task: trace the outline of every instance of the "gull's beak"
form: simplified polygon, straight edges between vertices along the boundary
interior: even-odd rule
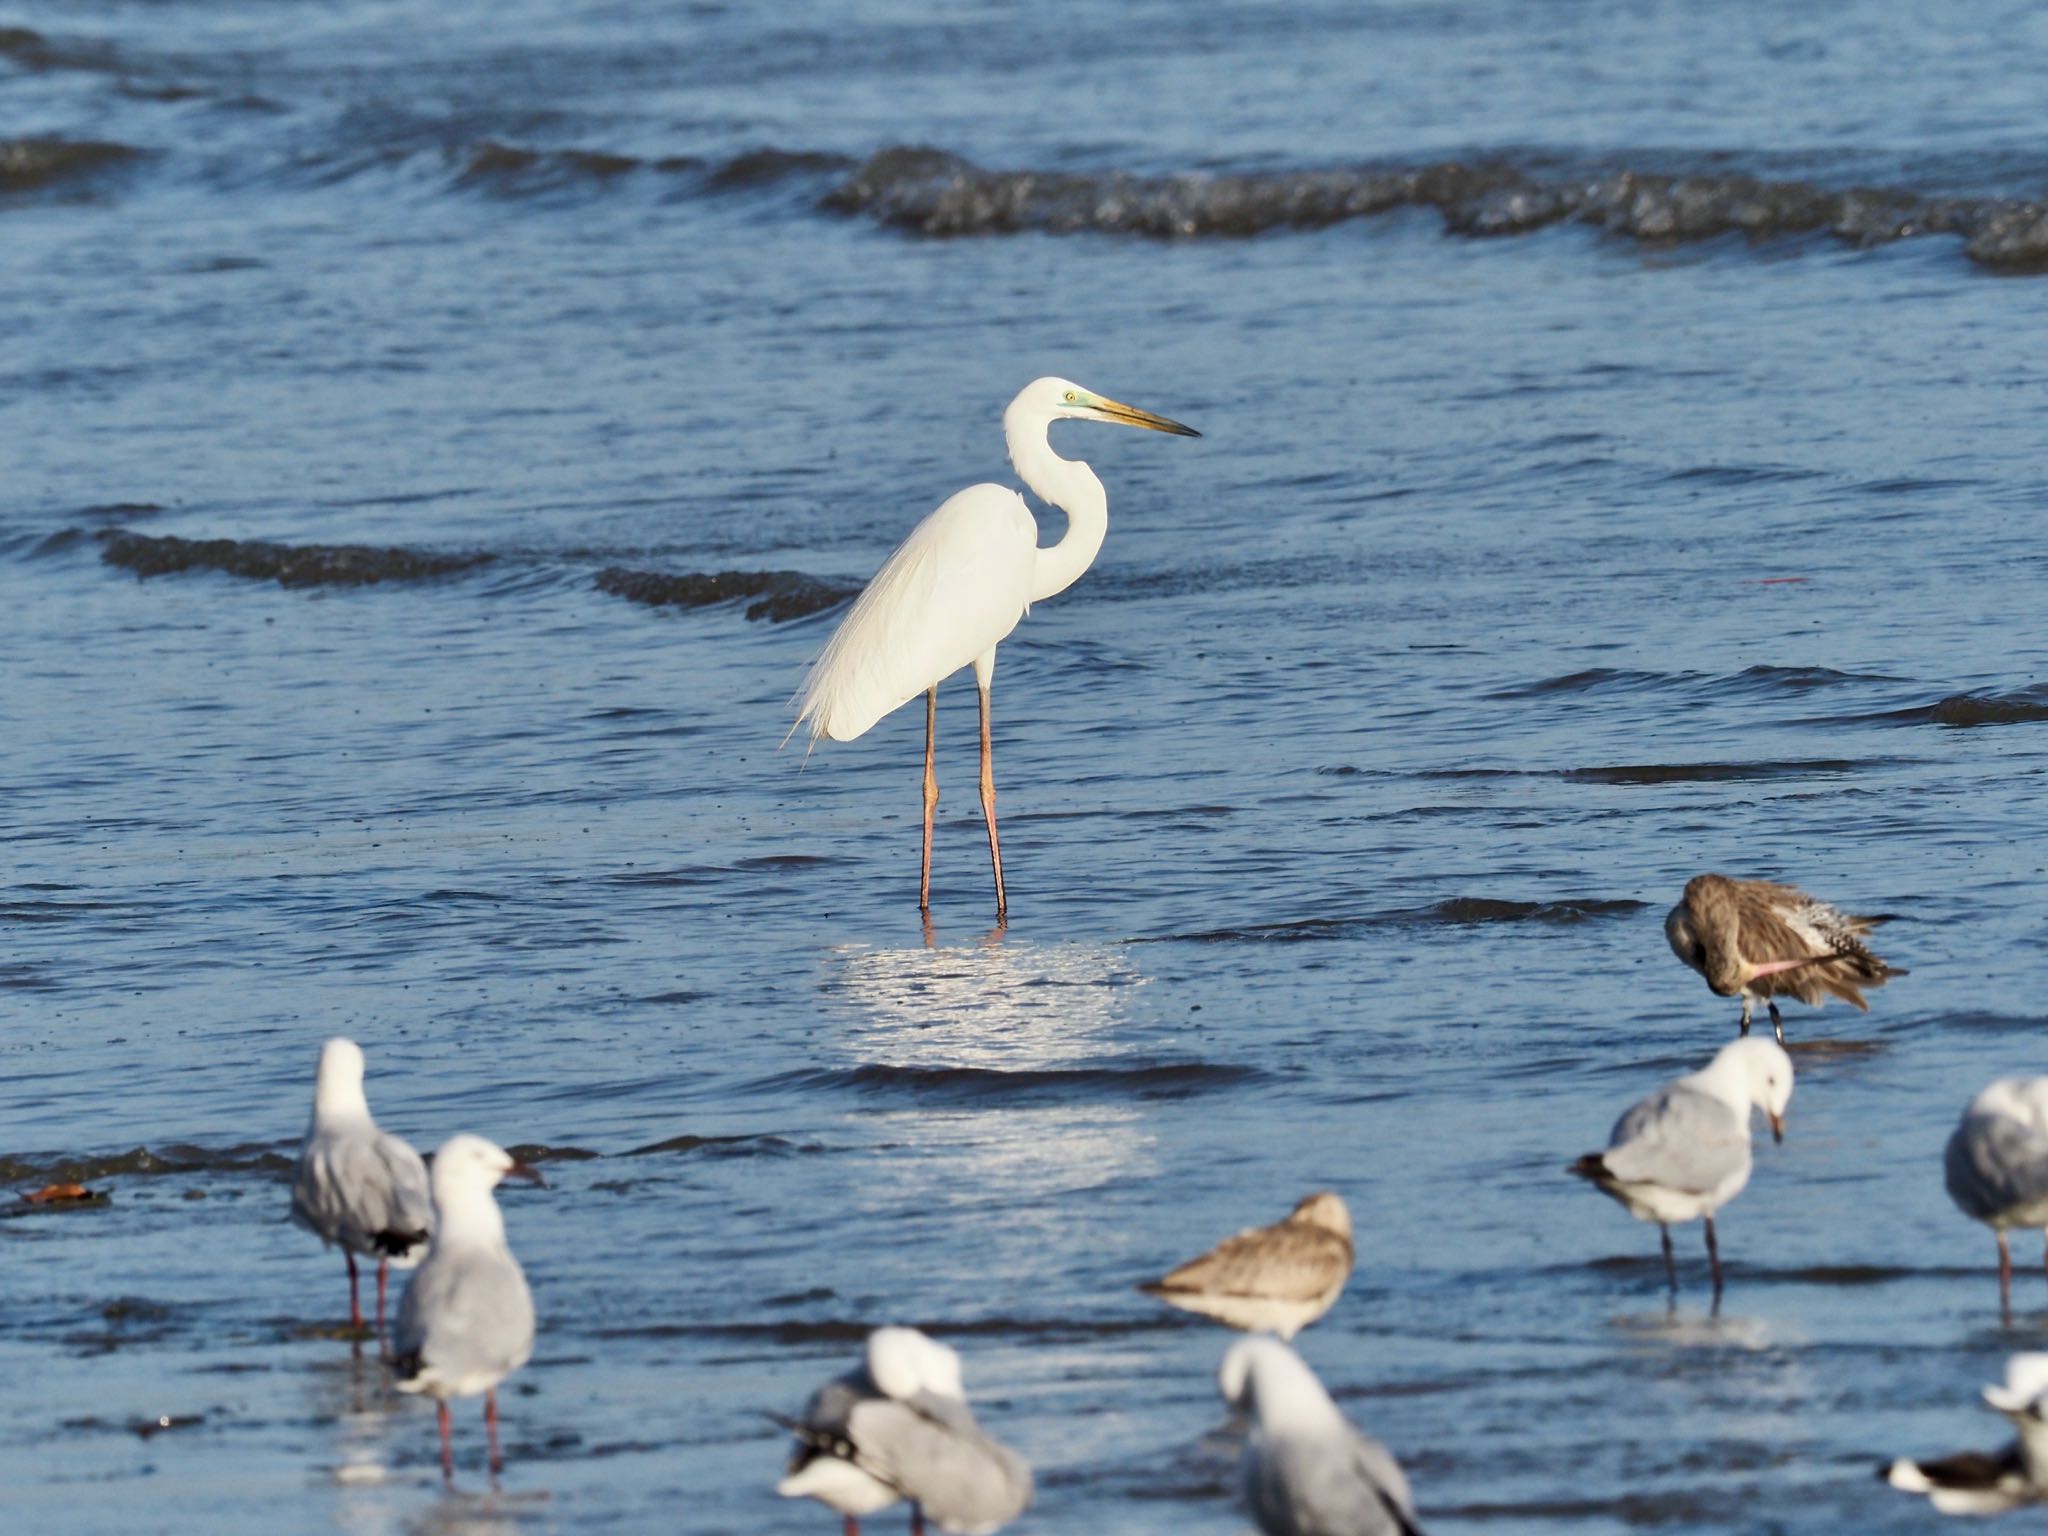
[[[538,1168],[530,1164],[515,1162],[505,1172],[504,1177],[525,1180],[543,1188],[549,1186]]]
[[[1181,423],[1132,406],[1108,399],[1098,398],[1093,403],[1093,408],[1103,419],[1118,423],[1176,435],[1195,437],[1202,436],[1198,431]]]
[[[1784,1137],[1784,1123],[1783,1118],[1780,1114],[1767,1112],[1775,1143],[1782,1144]]]

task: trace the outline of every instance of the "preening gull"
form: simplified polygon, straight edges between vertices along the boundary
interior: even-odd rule
[[[2017,1354],[2008,1361],[2005,1385],[1983,1388],[1985,1402],[2012,1421],[2019,1439],[1999,1453],[1966,1452],[1930,1461],[1897,1460],[1878,1470],[1881,1478],[1903,1491],[1927,1495],[1935,1510],[1947,1514],[1993,1514],[2048,1498],[2048,1353]]]
[[[1304,1197],[1284,1221],[1243,1231],[1139,1290],[1177,1307],[1206,1316],[1245,1332],[1275,1332],[1286,1341],[1329,1310],[1351,1274],[1354,1260],[1352,1219],[1343,1199],[1327,1190]]]
[[[958,1353],[910,1327],[883,1327],[870,1334],[861,1366],[817,1389],[799,1420],[781,1420],[798,1438],[787,1473],[775,1490],[784,1497],[813,1497],[844,1516],[846,1536],[858,1536],[858,1519],[906,1498],[913,1503],[912,1531],[921,1531],[923,1515],[958,1536],[982,1536],[1012,1521],[1029,1506],[1033,1490],[1030,1470],[1022,1458],[981,1429],[966,1403]]]
[[[1890,966],[1867,947],[1862,938],[1886,917],[1854,917],[1791,886],[1709,873],[1692,878],[1666,920],[1666,937],[1675,955],[1706,978],[1714,994],[1742,997],[1741,1034],[1747,1036],[1755,1002],[1766,1002],[1778,1044],[1786,1043],[1775,996],[1790,996],[1819,1007],[1829,993],[1867,1012],[1860,987],[1876,987],[1907,972]]]
[[[1972,1099],[1945,1148],[1945,1181],[1953,1202],[1967,1215],[1994,1228],[1999,1251],[2001,1310],[2009,1316],[2012,1261],[2006,1230],[2013,1227],[2048,1228],[2048,1077],[2014,1077],[1996,1080]]]
[[[1765,1111],[1776,1139],[1782,1141],[1784,1113],[1793,1088],[1793,1063],[1781,1047],[1760,1037],[1730,1042],[1702,1070],[1677,1079],[1635,1105],[1614,1126],[1607,1150],[1582,1157],[1567,1170],[1590,1180],[1641,1220],[1659,1223],[1669,1284],[1675,1293],[1677,1281],[1669,1224],[1703,1217],[1715,1295],[1723,1286],[1712,1215],[1745,1187],[1751,1173],[1750,1114],[1752,1106]]]
[[[1225,1400],[1255,1417],[1243,1464],[1243,1491],[1246,1505],[1266,1536],[1420,1536],[1406,1478],[1389,1452],[1346,1420],[1312,1371],[1289,1346],[1269,1337],[1255,1337],[1236,1342],[1222,1359],[1218,1385]]]
[[[431,1180],[436,1226],[426,1258],[412,1278],[401,1300],[394,1337],[396,1385],[401,1392],[428,1394],[437,1399],[444,1479],[453,1478],[452,1432],[448,1398],[483,1393],[492,1473],[501,1470],[495,1388],[504,1378],[531,1358],[535,1335],[535,1312],[523,1271],[508,1249],[503,1220],[492,1191],[508,1175],[544,1184],[540,1174],[482,1137],[461,1133],[443,1144],[435,1155]]]
[[[405,1141],[379,1129],[372,1118],[364,1094],[364,1055],[355,1043],[339,1036],[324,1043],[318,1067],[311,1122],[296,1167],[291,1200],[291,1217],[330,1244],[343,1246],[349,1279],[351,1326],[362,1327],[356,1255],[377,1258],[376,1326],[383,1331],[389,1268],[411,1269],[425,1254],[433,1221],[426,1165]]]

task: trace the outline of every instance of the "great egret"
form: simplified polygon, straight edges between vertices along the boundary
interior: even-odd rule
[[[996,816],[990,724],[990,693],[997,645],[1010,634],[1032,603],[1061,593],[1086,571],[1101,547],[1107,529],[1107,501],[1101,482],[1085,462],[1058,457],[1049,444],[1048,427],[1059,419],[1109,422],[1191,437],[1201,434],[1181,423],[1105,398],[1060,377],[1043,377],[1026,386],[1004,411],[1004,433],[1011,462],[1030,491],[1067,513],[1067,532],[1054,546],[1038,547],[1036,521],[1023,497],[1008,487],[982,483],[957,492],[920,523],[882,565],[813,664],[799,695],[796,729],[808,725],[813,739],[851,740],[922,691],[927,697],[919,910],[929,914],[932,829],[938,794],[935,766],[936,685],[971,662],[980,692],[980,792],[994,871],[998,923],[1006,920],[1007,908]]]

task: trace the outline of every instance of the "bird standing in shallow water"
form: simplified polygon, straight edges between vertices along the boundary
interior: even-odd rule
[[[1710,874],[1694,877],[1665,921],[1666,938],[1675,954],[1705,978],[1714,994],[1742,997],[1741,1034],[1747,1036],[1755,1002],[1766,1001],[1777,1042],[1786,1043],[1775,995],[1791,996],[1818,1007],[1829,993],[1867,1011],[1860,987],[1877,987],[1906,971],[1890,967],[1864,944],[1863,936],[1887,918],[1852,916],[1791,886]]]
[[[507,1176],[545,1184],[539,1173],[481,1137],[464,1134],[449,1139],[435,1154],[432,1183],[436,1225],[429,1252],[402,1297],[394,1337],[394,1369],[399,1392],[428,1394],[437,1400],[444,1481],[453,1482],[452,1430],[448,1398],[484,1394],[491,1473],[503,1468],[498,1439],[496,1385],[530,1358],[535,1338],[535,1313],[523,1271],[510,1252],[493,1189]]]
[[[1140,1289],[1168,1304],[1209,1317],[1242,1331],[1273,1331],[1286,1341],[1330,1309],[1353,1270],[1353,1222],[1342,1198],[1325,1190],[1302,1199],[1283,1222],[1244,1230]]]
[[[2015,1077],[1995,1080],[1971,1100],[1945,1148],[1944,1168],[1947,1191],[1963,1213],[1994,1228],[1999,1249],[2001,1314],[2010,1325],[2011,1254],[2006,1231],[2012,1227],[2048,1228],[2048,1077]]]
[[[1638,1219],[1659,1223],[1669,1288],[1676,1293],[1677,1278],[1669,1224],[1703,1217],[1715,1298],[1724,1288],[1712,1215],[1744,1188],[1751,1174],[1750,1113],[1752,1106],[1765,1111],[1776,1139],[1782,1141],[1783,1117],[1793,1088],[1793,1064],[1780,1046],[1759,1039],[1740,1039],[1722,1048],[1706,1068],[1673,1081],[1626,1112],[1614,1126],[1607,1150],[1579,1158],[1567,1170],[1591,1181]]]
[[[1252,1412],[1255,1422],[1244,1453],[1243,1499],[1262,1531],[1271,1536],[1420,1536],[1407,1479],[1386,1448],[1361,1432],[1343,1416],[1311,1369],[1284,1343],[1263,1336],[1234,1343],[1220,1364],[1219,1391],[1232,1406]]]
[[[411,1269],[425,1255],[433,1220],[427,1171],[418,1153],[403,1140],[379,1129],[371,1116],[364,1092],[365,1055],[353,1041],[338,1037],[325,1042],[318,1066],[311,1122],[295,1169],[291,1205],[292,1219],[344,1251],[350,1286],[351,1327],[362,1328],[356,1255],[377,1258],[376,1327],[383,1330],[389,1268]]]
[[[798,696],[796,728],[809,727],[811,739],[852,740],[922,691],[927,699],[919,910],[929,914],[932,829],[938,794],[935,766],[936,687],[940,681],[971,663],[980,692],[980,793],[994,872],[998,924],[1007,918],[1007,905],[995,808],[990,703],[996,648],[1035,602],[1059,594],[1080,577],[1094,560],[1107,531],[1106,493],[1088,464],[1053,453],[1047,429],[1058,420],[1108,422],[1190,437],[1201,434],[1177,422],[1094,394],[1067,380],[1047,376],[1026,385],[1004,412],[1004,434],[1012,463],[1029,490],[1067,513],[1068,529],[1056,545],[1038,547],[1036,522],[1023,497],[1007,487],[981,483],[958,492],[922,521],[881,566],[814,663]]]

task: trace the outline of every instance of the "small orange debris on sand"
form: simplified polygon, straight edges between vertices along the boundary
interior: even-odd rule
[[[59,1183],[49,1185],[24,1197],[26,1203],[35,1205],[92,1200],[96,1196],[90,1189],[75,1183]]]

